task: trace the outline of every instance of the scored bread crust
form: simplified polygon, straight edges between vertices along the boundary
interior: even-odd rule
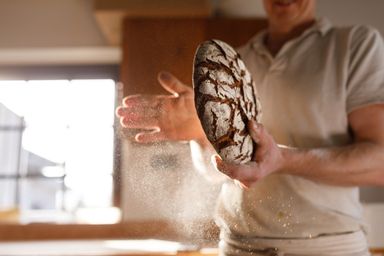
[[[251,160],[256,146],[248,132],[247,126],[248,120],[255,120],[260,123],[261,113],[261,108],[254,83],[250,74],[240,56],[231,46],[224,42],[219,40],[210,40],[202,43],[197,49],[194,60],[193,78],[193,82],[195,97],[195,105],[200,121],[208,139],[211,143],[219,155],[226,161],[237,163],[245,163]]]

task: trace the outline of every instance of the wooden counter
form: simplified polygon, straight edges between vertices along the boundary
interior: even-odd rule
[[[200,227],[201,231],[198,237],[196,235],[186,233],[183,228],[183,223],[164,221],[158,221],[139,221],[123,223],[99,225],[71,224],[29,224],[25,225],[15,224],[0,224],[0,242],[15,241],[46,240],[50,240],[54,239],[59,240],[97,239],[157,239],[177,241],[185,241],[211,244],[215,244],[218,239],[218,235],[219,231],[216,225],[211,221],[201,221],[189,224]]]

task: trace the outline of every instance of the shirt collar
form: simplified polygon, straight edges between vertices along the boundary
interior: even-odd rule
[[[318,32],[322,36],[324,36],[332,27],[332,25],[330,21],[326,18],[321,18],[317,19],[314,25],[313,25],[302,33],[297,39],[302,38],[311,33]],[[264,43],[267,32],[266,28],[260,32],[253,38],[251,39],[253,48],[258,51],[262,52],[266,50]]]
[[[326,18],[322,17],[318,19],[317,19],[316,23],[311,27],[306,30],[303,34],[307,33],[311,31],[318,31],[323,36],[331,29],[332,25],[330,21]]]

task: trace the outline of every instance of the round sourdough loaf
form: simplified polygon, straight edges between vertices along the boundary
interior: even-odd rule
[[[247,126],[248,120],[253,120],[260,121],[261,113],[261,109],[255,86],[250,74],[240,56],[233,48],[224,42],[217,40],[210,40],[201,44],[197,49],[194,60],[193,82],[195,97],[195,104],[200,121],[208,139],[214,147],[219,155],[226,161],[238,163],[244,163],[251,160],[256,146],[248,132]]]

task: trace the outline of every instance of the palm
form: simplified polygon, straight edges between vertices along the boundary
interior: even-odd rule
[[[140,129],[147,130],[136,135],[136,140],[140,142],[153,142],[167,140],[190,140],[200,138],[203,132],[199,121],[196,112],[194,105],[193,90],[189,87],[183,84],[175,77],[167,73],[163,76],[159,75],[159,83],[173,95],[157,95],[153,96],[147,95],[136,95],[127,97],[123,101],[123,106],[117,109],[117,114],[120,118],[123,127],[130,129]]]

